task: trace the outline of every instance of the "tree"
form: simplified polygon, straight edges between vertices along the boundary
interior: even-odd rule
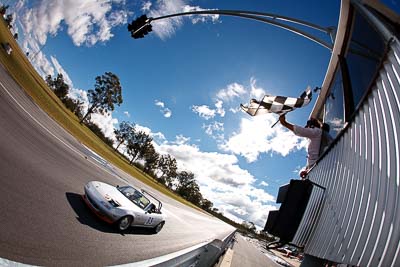
[[[46,82],[50,88],[51,89],[52,89],[58,98],[63,102],[65,106],[75,114],[80,120],[82,117],[83,102],[77,99],[73,99],[68,97],[69,90],[69,86],[65,82],[62,74],[58,74],[56,78],[53,79],[51,75],[46,76]]]
[[[131,164],[138,159],[142,159],[143,158],[146,151],[152,143],[152,139],[149,135],[142,131],[138,131],[133,134],[128,140],[127,148],[127,152],[132,158],[130,162],[130,164]]]
[[[66,98],[62,100],[62,101],[66,107],[70,110],[80,119],[82,118],[82,116],[83,102],[79,100],[66,97]]]
[[[49,74],[46,78],[46,82],[51,89],[53,90],[57,97],[64,101],[65,97],[66,99],[69,92],[69,87],[65,82],[62,74],[59,73],[56,78],[52,79],[52,76],[50,75]]]
[[[118,144],[115,148],[115,152],[119,147],[119,146],[130,138],[130,136],[134,134],[135,132],[135,126],[131,124],[132,123],[126,121],[122,121],[119,126],[119,129],[115,129],[114,131],[116,138],[119,143]]]
[[[207,199],[202,199],[201,202],[200,207],[205,210],[208,211],[212,209],[213,205],[213,203]]]
[[[0,15],[3,16],[6,14],[7,10],[9,7],[9,5],[1,5],[0,8]]]
[[[81,123],[85,120],[93,113],[99,113],[103,114],[109,111],[114,111],[115,104],[119,106],[122,102],[122,96],[121,92],[122,90],[120,82],[118,77],[114,74],[110,72],[106,72],[104,75],[96,77],[96,81],[94,90],[88,90],[88,98],[90,104],[87,113],[83,117],[80,122]]]
[[[12,14],[8,14],[5,19],[6,25],[7,23],[8,28],[12,28],[13,16]]]
[[[257,231],[256,230],[255,224],[252,222],[243,221],[241,225],[245,228],[253,232]]]
[[[171,188],[172,179],[177,176],[177,160],[170,155],[168,154],[166,155],[161,155],[159,159],[158,168],[158,169],[161,173],[161,175],[159,178],[161,183],[169,185],[167,186]]]
[[[147,173],[149,173],[157,168],[159,161],[159,155],[155,150],[154,146],[151,143],[147,148],[143,154],[143,157],[145,161],[144,170]]]
[[[200,201],[202,200],[202,195],[201,195],[199,187],[195,180],[194,175],[193,173],[185,171],[182,171],[177,174],[178,185],[176,189],[176,192],[184,198],[193,203],[197,205],[200,205]]]
[[[195,183],[189,190],[189,195],[186,195],[185,198],[192,203],[198,206],[199,206],[203,198],[202,194],[200,193],[200,189],[197,183]]]

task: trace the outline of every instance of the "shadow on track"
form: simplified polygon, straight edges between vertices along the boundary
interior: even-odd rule
[[[110,225],[102,221],[87,207],[83,200],[82,195],[70,192],[66,192],[66,197],[70,205],[76,214],[77,215],[76,219],[82,224],[90,227],[99,231],[107,233],[113,233],[123,235],[133,234],[134,235],[152,235],[151,229],[149,229],[138,227],[131,227],[127,230],[122,233],[117,230],[114,225]]]

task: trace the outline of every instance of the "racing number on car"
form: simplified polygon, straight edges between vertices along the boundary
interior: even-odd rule
[[[153,217],[149,217],[145,223],[145,225],[151,225],[153,223],[154,219]]]

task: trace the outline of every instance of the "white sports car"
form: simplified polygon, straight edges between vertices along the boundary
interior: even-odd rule
[[[97,181],[91,181],[85,185],[83,199],[91,210],[99,217],[108,223],[115,224],[120,231],[125,231],[131,226],[151,228],[155,234],[161,230],[165,223],[165,218],[161,212],[162,204],[159,200],[144,190],[140,191],[131,186],[117,186],[115,187],[105,183]],[[157,207],[150,199],[158,203]]]

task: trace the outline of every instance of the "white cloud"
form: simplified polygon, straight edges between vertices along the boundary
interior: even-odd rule
[[[52,62],[46,57],[42,50],[45,46],[40,44],[37,40],[33,38],[32,34],[27,31],[26,29],[22,28],[22,34],[18,36],[21,43],[22,50],[26,53],[28,53],[27,56],[35,68],[38,73],[43,77],[49,75],[54,76],[55,72]],[[27,20],[28,27],[33,27]],[[17,19],[24,19],[23,17],[17,16]],[[20,9],[22,5],[18,5]]]
[[[81,89],[73,88],[74,87],[70,88],[69,94],[68,94],[71,98],[79,100],[83,103],[83,109],[86,110],[88,109],[89,102],[88,100],[87,91]]]
[[[155,105],[161,108],[160,111],[163,115],[164,117],[169,118],[172,116],[172,113],[170,109],[165,107],[165,104],[162,102],[158,100],[155,100]]]
[[[172,116],[172,113],[170,109],[167,108],[163,110],[163,113],[164,117],[169,118]]]
[[[180,145],[184,145],[189,144],[187,143],[191,140],[190,139],[189,137],[186,137],[182,135],[177,135],[176,138],[176,140],[171,143],[173,144]]]
[[[267,187],[268,185],[269,184],[264,181],[262,181],[258,184],[261,186],[263,186]]]
[[[256,83],[256,79],[253,77],[251,77],[250,82],[250,92],[251,98],[260,99],[266,94],[263,88],[257,87]]]
[[[129,112],[128,111],[124,111],[123,113],[126,117],[130,118],[131,116]]]
[[[254,177],[246,170],[242,169],[237,165],[238,161],[236,157],[232,155],[213,152],[201,152],[197,146],[190,145],[186,142],[178,145],[169,145],[169,144],[160,146],[161,150],[172,155],[177,159],[179,168],[182,170],[189,170],[195,174],[200,183],[203,181],[212,181],[234,186],[250,184],[254,181]]]
[[[113,12],[112,12],[109,17],[109,22],[111,27],[115,27],[121,25],[123,25],[127,23],[129,13],[124,10],[118,10]],[[109,30],[111,30],[110,28]]]
[[[225,101],[231,101],[236,98],[240,97],[245,94],[247,93],[247,91],[243,85],[236,83],[231,83],[233,84],[229,84],[226,88],[219,90],[219,92],[217,94],[217,98],[218,98]]]
[[[41,52],[36,53],[31,56],[33,58],[33,62],[32,62],[39,74],[43,77],[47,76],[48,75],[54,76],[55,73],[53,64],[49,61],[44,53],[40,51]]]
[[[241,111],[241,108],[239,107],[235,108],[230,108],[229,111],[235,114],[236,114],[236,113]]]
[[[42,51],[47,41],[48,36],[55,36],[66,27],[67,31],[75,45],[79,46],[84,44],[90,46],[100,42],[107,42],[113,35],[111,32],[112,28],[121,25],[126,24],[127,18],[130,13],[125,7],[125,0],[113,0],[105,1],[89,0],[85,1],[75,0],[54,0],[24,1],[20,0],[15,4],[14,8],[17,15],[16,20],[21,28],[22,32],[19,37],[24,52],[29,52],[29,59],[42,77],[49,75],[54,76],[55,73],[53,65],[57,67],[57,62],[54,62],[54,56],[50,61]]]
[[[111,31],[113,27],[120,25],[126,24],[127,20],[128,14],[124,7],[125,1],[106,1],[88,0],[84,1],[76,0],[42,0],[34,2],[29,8],[23,5],[19,5],[18,13],[21,18],[21,23],[24,30],[25,34],[29,34],[42,45],[45,44],[49,35],[54,36],[65,26],[70,37],[75,45],[79,46],[84,44],[90,46],[100,42],[108,41],[113,35]],[[114,10],[111,9],[114,3]]]
[[[199,7],[190,6],[185,3],[188,1],[180,0],[159,0],[154,8],[149,11],[149,17],[157,17],[170,14],[185,12],[189,11],[202,10],[206,10]],[[161,39],[165,39],[173,35],[177,29],[182,26],[184,17],[174,17],[169,19],[157,20],[152,22],[153,30]],[[214,22],[218,21],[219,15],[202,15],[200,16],[185,16],[192,19],[192,23],[204,22],[208,20]],[[147,4],[145,7],[146,8],[150,7]]]
[[[217,14],[203,14],[201,15],[191,15],[190,17],[193,24],[195,24],[201,22],[205,23],[203,22],[211,21],[214,23],[218,22],[219,18],[219,15]],[[198,6],[193,6],[185,5],[183,8],[183,12],[188,12],[203,11],[207,11],[211,9],[204,9]]]
[[[202,128],[205,130],[206,134],[220,142],[222,142],[224,139],[224,123],[215,121],[210,124],[203,124]]]
[[[210,109],[207,105],[196,106],[194,104],[191,108],[192,111],[196,113],[201,117],[207,120],[208,120],[215,117],[216,112],[214,109]]]
[[[224,144],[220,144],[219,147],[224,150],[240,155],[244,156],[248,162],[254,162],[260,153],[277,153],[287,157],[290,151],[306,148],[308,142],[306,139],[296,136],[292,133],[282,128],[279,124],[273,128],[270,127],[276,121],[276,116],[272,115],[265,115],[263,116],[247,118],[242,118],[240,124],[240,133],[234,133]]]
[[[245,191],[245,187],[239,187],[225,187],[225,191],[210,191],[210,195],[204,193],[205,197],[211,199],[216,199],[215,206],[227,217],[237,222],[250,221],[256,225],[258,229],[264,228],[270,210],[275,210],[278,208],[273,204],[275,201],[273,197],[262,190],[257,191],[251,190],[252,186],[246,188],[251,188]],[[257,194],[260,194],[260,197],[256,198]]]
[[[223,132],[224,130],[224,123],[215,121],[215,122],[212,123],[207,125],[205,124],[203,124],[203,129],[205,129],[206,133],[209,135],[214,135],[212,134],[216,131],[219,132]]]
[[[163,143],[167,142],[167,141],[163,133],[159,132],[154,133],[150,128],[140,125],[136,124],[135,125],[136,130],[145,132],[147,134],[153,138],[153,144],[157,149],[159,146],[159,144],[163,144]]]
[[[248,101],[251,98],[261,99],[265,94],[265,90],[262,88],[256,85],[257,80],[252,76],[250,79],[250,84],[249,88],[241,84],[237,83],[231,83],[225,88],[219,90],[216,95],[217,99],[218,99],[215,105],[217,108],[217,112],[221,112],[221,117],[224,117],[225,113],[223,106],[224,101],[236,105],[233,107],[229,107],[229,111],[235,114],[241,110],[239,104],[235,100],[237,99],[244,100],[244,95],[249,97],[244,101]]]
[[[160,107],[163,108],[164,108],[164,103],[158,100],[155,100],[155,105]]]
[[[151,135],[153,134],[150,128],[143,126],[139,125],[135,125],[135,126],[137,130],[145,132],[147,134]]]
[[[167,142],[165,137],[163,133],[159,132],[155,133],[151,133],[151,135],[154,141],[159,144],[163,144],[163,143]]]
[[[223,108],[223,101],[221,100],[217,100],[215,104],[216,109],[216,113],[218,114],[222,117],[226,116],[225,115],[225,110]]]
[[[118,124],[118,120],[117,119],[112,117],[112,114],[106,114],[102,115],[102,114],[95,113],[91,115],[91,121],[99,126],[102,130],[105,136],[114,140],[115,140],[114,127]]]
[[[260,202],[256,201],[252,201],[249,196],[244,196],[243,200],[240,204],[240,206],[238,202],[233,201],[229,204],[220,206],[222,211],[226,217],[228,217],[236,221],[249,221],[254,223],[258,229],[263,229],[265,224],[267,220],[269,211],[278,209],[273,205],[264,204]],[[227,197],[227,202],[229,199]]]
[[[192,106],[191,109],[194,113],[196,113],[201,117],[207,120],[214,118],[217,114],[221,116],[219,117],[224,117],[225,115],[225,111],[223,107],[223,101],[218,99],[217,99],[214,105],[215,105],[216,109],[213,109],[206,105],[197,106],[195,105]]]
[[[71,87],[73,87],[73,83],[66,71],[63,69],[61,65],[58,61],[54,56],[50,56],[51,60],[53,64],[56,69],[57,73],[62,74],[64,79],[65,83]]]
[[[153,4],[149,1],[145,2],[142,4],[142,6],[141,11],[144,12],[146,12],[150,10],[152,5]]]

